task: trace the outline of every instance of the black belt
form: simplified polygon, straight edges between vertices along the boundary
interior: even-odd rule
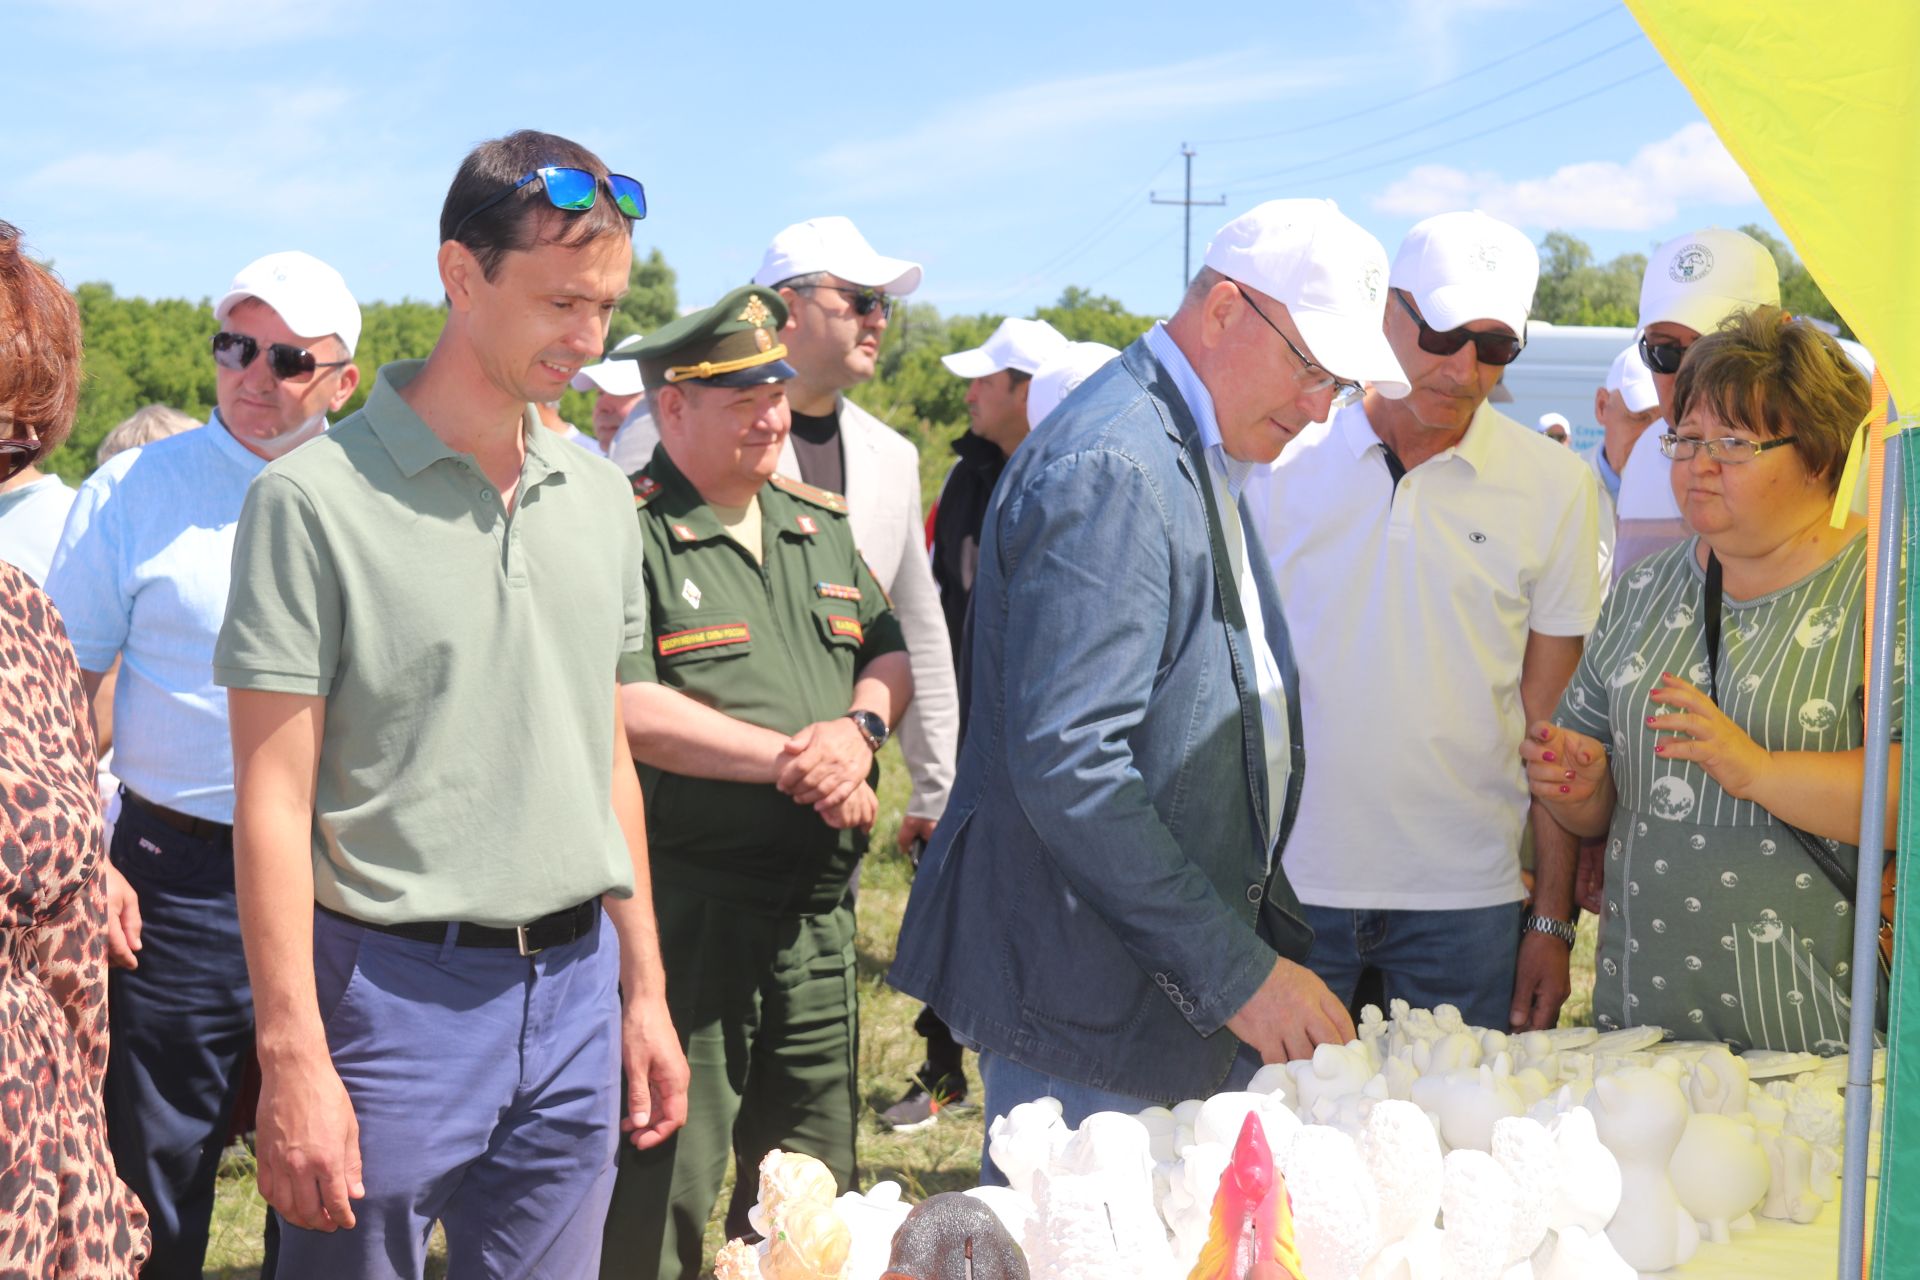
[[[460,921],[419,921],[385,924],[368,922],[318,904],[319,911],[367,929],[417,941],[438,945],[445,942],[450,925],[457,930],[454,941],[459,946],[517,950],[521,956],[531,956],[545,949],[565,945],[584,937],[590,932],[600,911],[600,900],[594,898],[519,926],[495,927]]]
[[[122,792],[125,799],[143,809],[159,822],[181,833],[200,839],[228,838],[232,832],[232,825],[201,818],[166,807],[146,799],[123,785]]]

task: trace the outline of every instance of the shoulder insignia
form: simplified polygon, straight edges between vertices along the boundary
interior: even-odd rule
[[[644,508],[648,503],[662,492],[663,488],[660,483],[644,472],[637,472],[630,477],[636,509]]]
[[[843,496],[776,473],[769,482],[791,496],[841,515],[848,514],[848,506]]]

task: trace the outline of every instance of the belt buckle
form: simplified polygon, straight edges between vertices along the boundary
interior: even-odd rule
[[[527,926],[523,924],[515,926],[515,930],[518,952],[521,957],[531,957],[538,954],[546,948],[542,946],[529,946]]]

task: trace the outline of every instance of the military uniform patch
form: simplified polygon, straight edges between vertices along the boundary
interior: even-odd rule
[[[683,580],[683,585],[680,593],[683,599],[693,608],[697,610],[701,606],[702,594],[697,585],[692,582],[689,577]]]
[[[818,525],[811,516],[801,514],[795,517],[797,525],[801,532],[810,535],[818,534],[819,530]]]
[[[864,630],[858,619],[839,615],[828,615],[829,628],[833,635],[852,638],[857,644],[864,642]]]
[[[669,525],[670,530],[679,541],[686,542],[693,542],[698,540],[697,536],[689,526],[681,523],[674,523]]]
[[[663,491],[663,487],[654,479],[643,472],[634,474],[630,479],[637,509],[645,507],[649,502]]]
[[[731,623],[664,634],[657,638],[657,653],[663,658],[709,648],[744,643],[750,641],[750,632],[747,623]]]
[[[858,587],[842,585],[822,581],[815,584],[816,595],[820,597],[858,602],[863,598],[862,593]]]

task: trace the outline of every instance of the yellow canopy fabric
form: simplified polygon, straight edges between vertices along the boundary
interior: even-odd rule
[[[1920,406],[1920,186],[1914,169],[1920,160],[1920,4],[1910,0],[1851,0],[1831,6],[1808,5],[1807,0],[1626,0],[1630,10],[1746,174],[1823,290],[1877,360],[1900,407]]]

